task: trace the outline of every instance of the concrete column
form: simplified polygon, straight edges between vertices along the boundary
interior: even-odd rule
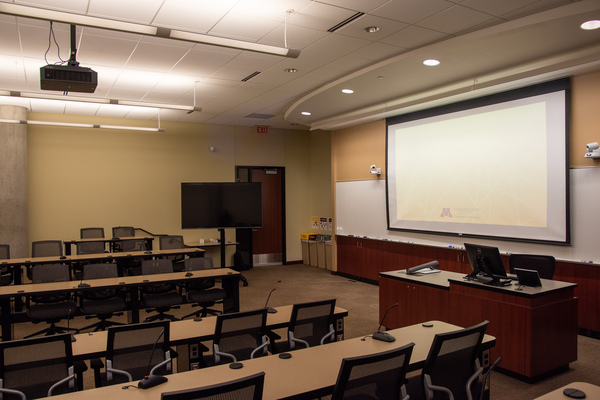
[[[0,243],[10,245],[10,252],[11,258],[29,257],[28,229],[27,164],[27,125],[19,124],[0,123]],[[19,106],[0,105],[0,119],[6,119],[27,120],[27,109]]]

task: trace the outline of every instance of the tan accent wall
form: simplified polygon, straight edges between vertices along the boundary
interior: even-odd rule
[[[311,132],[275,129],[270,129],[268,134],[258,134],[254,128],[177,122],[163,122],[164,133],[37,126],[28,126],[28,188],[29,194],[28,217],[29,241],[49,239],[72,239],[78,237],[80,227],[104,226],[107,237],[114,225],[133,225],[157,234],[183,234],[186,241],[197,241],[201,238],[218,238],[218,230],[182,230],[180,212],[180,182],[231,182],[235,178],[235,165],[270,166],[286,167],[287,261],[302,260],[300,234],[310,230],[310,216],[320,211],[311,193],[315,191],[328,193],[317,202],[328,201],[331,209],[330,179],[325,184],[312,182],[312,170],[330,169],[330,159],[318,158],[317,165],[312,164]],[[83,122],[98,124],[145,126],[157,126],[155,121],[29,113],[28,118],[45,121]],[[235,230],[226,230],[227,240],[235,240]],[[232,249],[228,249],[227,265],[231,265]],[[218,264],[219,254],[211,251]]]
[[[571,117],[570,137],[569,141],[570,151],[570,164],[572,168],[596,166],[600,166],[600,159],[583,158],[586,152],[586,144],[594,142],[600,142],[600,71],[593,73],[574,77],[571,81],[572,86]]]

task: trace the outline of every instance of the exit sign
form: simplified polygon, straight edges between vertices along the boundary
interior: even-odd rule
[[[256,126],[257,132],[257,133],[262,134],[267,134],[268,132],[268,126]]]

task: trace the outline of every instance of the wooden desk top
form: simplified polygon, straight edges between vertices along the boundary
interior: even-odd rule
[[[74,244],[90,242],[107,242],[105,243],[111,242],[131,240],[154,240],[154,236],[137,236],[133,237],[124,237],[102,238],[84,238],[64,240],[63,239],[63,243],[68,244]]]
[[[221,243],[219,242],[213,242],[197,243],[188,242],[184,243],[184,247],[194,248],[213,247],[217,247],[221,245]],[[238,242],[234,242],[229,241],[225,242],[225,246],[236,245],[240,244]]]
[[[470,286],[514,295],[524,297],[534,297],[565,289],[571,289],[577,287],[576,283],[558,281],[554,280],[541,279],[542,286],[538,287],[533,287],[523,286],[521,290],[515,290],[518,286],[518,281],[514,280],[512,285],[506,286],[493,286],[474,280],[468,280],[464,279],[465,273],[460,273],[440,270],[439,273],[407,275],[406,270],[398,270],[396,271],[381,272],[380,276],[384,277],[442,289],[449,290],[451,284]]]
[[[188,248],[186,249],[172,249],[145,251],[123,252],[88,254],[63,256],[62,258],[57,256],[45,257],[13,258],[0,261],[0,265],[8,265],[13,266],[37,264],[64,263],[68,263],[82,261],[90,261],[97,260],[97,261],[128,258],[148,257],[159,256],[201,254],[205,250],[194,248]]]
[[[29,295],[60,291],[74,291],[117,286],[135,286],[146,283],[150,284],[154,283],[176,281],[182,281],[201,278],[216,278],[230,276],[240,276],[239,272],[226,268],[216,268],[207,270],[193,271],[192,277],[186,277],[186,272],[177,272],[165,274],[159,274],[97,279],[83,280],[91,287],[81,288],[78,287],[80,281],[55,282],[45,283],[27,284],[4,286],[0,286],[0,297],[8,297]]]
[[[283,399],[301,396],[311,399],[330,392],[335,384],[341,363],[343,358],[380,352],[399,347],[411,342],[415,343],[410,363],[413,370],[421,368],[430,348],[435,334],[460,329],[460,327],[435,320],[432,328],[427,328],[419,324],[388,331],[397,338],[391,343],[373,340],[370,336],[364,340],[356,338],[305,349],[293,351],[291,359],[279,359],[278,354],[242,362],[243,368],[235,370],[223,365],[169,375],[168,382],[146,390],[140,390],[136,388],[122,389],[122,385],[116,385],[95,389],[86,390],[84,395],[87,400],[123,399],[132,400],[159,400],[162,392],[181,390],[229,381],[264,371],[265,375],[265,383],[263,399]],[[58,400],[80,399],[83,394],[78,392],[52,397]],[[484,338],[484,344],[488,347],[495,345],[495,338],[487,335]]]
[[[191,339],[198,341],[212,340],[214,334],[216,321],[216,316],[203,317],[201,321],[195,321],[192,319],[170,322],[170,341],[173,346],[190,342]],[[76,358],[90,358],[102,355],[106,351],[107,339],[107,331],[98,331],[100,332],[83,333],[75,335],[76,341],[72,343],[73,353]],[[267,314],[267,326],[271,329],[277,329],[286,327],[289,323],[291,317],[292,305],[276,307],[278,313]],[[344,317],[348,315],[348,311],[340,307],[336,307],[333,314],[339,317]]]
[[[586,394],[586,399],[600,399],[600,387],[593,384],[588,383],[584,382],[574,382],[553,391],[547,394],[537,398],[534,400],[567,400],[570,398],[563,394],[563,390],[567,388],[573,388],[582,391]]]

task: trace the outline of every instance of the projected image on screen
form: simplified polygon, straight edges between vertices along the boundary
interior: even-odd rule
[[[501,96],[502,102],[488,101],[473,107],[476,102],[470,101],[466,109],[453,105],[452,112],[434,113],[398,117],[388,121],[387,183],[388,187],[388,228],[393,229],[540,241],[566,242],[568,238],[567,207],[566,130],[566,89],[534,95],[529,91],[524,99]]]

